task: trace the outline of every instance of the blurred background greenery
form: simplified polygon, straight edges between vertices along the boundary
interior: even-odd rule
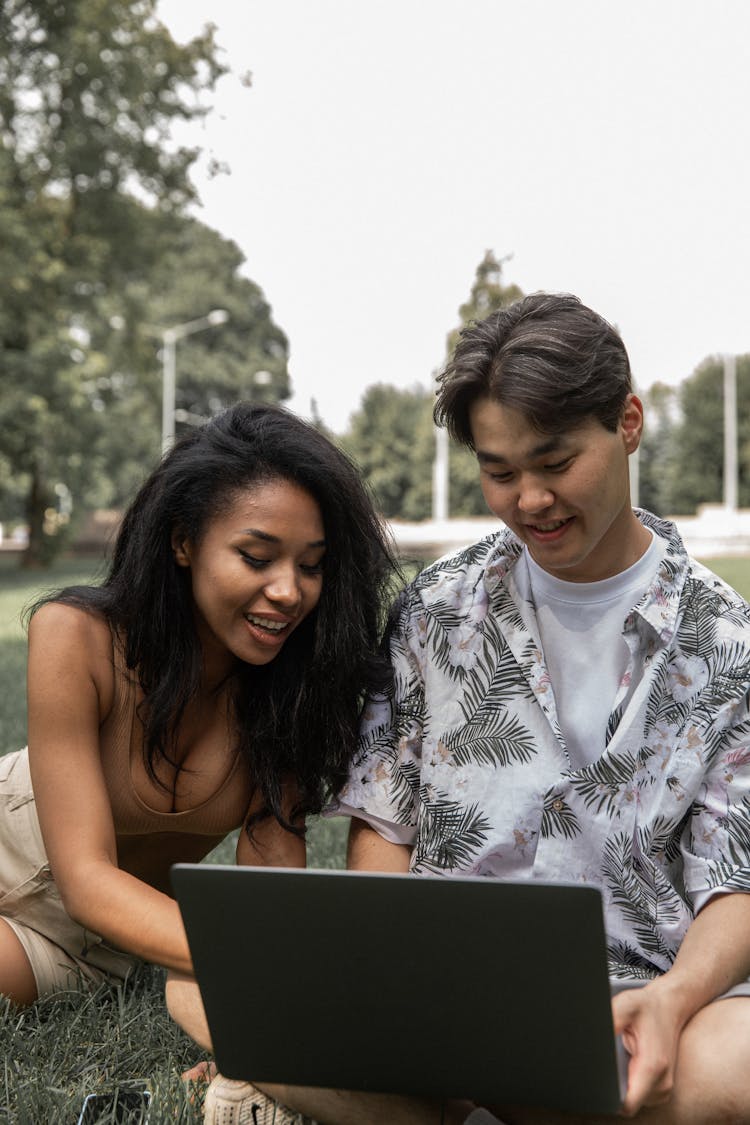
[[[198,202],[190,173],[201,152],[199,128],[226,69],[211,26],[185,44],[177,44],[159,18],[156,0],[79,0],[63,3],[9,0],[0,6],[0,220],[0,341],[3,385],[0,400],[0,529],[24,567],[45,565],[72,545],[82,550],[94,534],[94,513],[114,520],[161,452],[162,373],[169,331],[180,339],[175,421],[178,433],[241,397],[284,403],[290,396],[289,339],[273,317],[259,278],[250,280],[239,246],[187,213]],[[701,504],[722,500],[722,360],[708,356],[678,387],[656,384],[646,393],[647,425],[640,460],[640,503],[659,514],[690,514]],[[403,390],[384,382],[369,387],[344,433],[332,435],[356,458],[386,518],[415,521],[429,517],[435,440],[431,417],[433,393],[418,383],[426,373],[415,372],[415,389]],[[460,326],[518,298],[522,291],[503,277],[509,258],[485,252],[453,324],[445,325],[445,352],[450,353]],[[750,505],[750,355],[737,357],[739,506]],[[485,514],[472,459],[465,449],[450,449],[450,515]],[[175,134],[186,137],[186,125],[195,129],[195,144],[176,143]],[[207,314],[218,309],[223,316],[208,323]]]

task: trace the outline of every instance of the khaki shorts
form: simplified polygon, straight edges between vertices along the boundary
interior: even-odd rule
[[[99,937],[74,922],[65,911],[50,870],[43,844],[30,780],[27,750],[0,757],[0,917],[12,928],[30,961],[40,996],[56,991],[97,984],[104,980],[123,980],[137,963],[137,959],[109,946]]]

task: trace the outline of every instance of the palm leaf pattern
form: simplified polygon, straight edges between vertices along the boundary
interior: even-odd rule
[[[453,761],[459,766],[475,763],[488,766],[506,766],[513,762],[528,762],[536,752],[536,747],[532,734],[515,716],[486,706],[474,718],[456,730],[444,734],[440,742],[452,752]]]
[[[719,887],[725,887],[733,884],[736,875],[739,874],[742,882],[746,882],[748,877],[747,870],[738,873],[735,863],[715,861],[710,864],[707,874],[707,885],[706,889],[713,889]],[[750,889],[740,887],[737,889]]]
[[[641,830],[640,839],[640,845],[645,854],[668,865],[676,862],[680,856],[680,842],[686,824],[692,814],[689,808],[680,820],[676,821],[663,815],[657,816],[653,822]]]
[[[730,812],[724,822],[728,837],[728,843],[730,855],[733,861],[744,866],[742,890],[750,890],[750,866],[747,861],[750,854],[750,797],[746,796]]]
[[[560,836],[570,840],[581,833],[581,826],[575,813],[568,803],[560,797],[556,788],[549,789],[544,797],[542,818],[540,831],[542,838],[546,839],[555,836]]]
[[[673,953],[663,940],[659,929],[660,925],[671,924],[678,921],[683,908],[673,888],[657,866],[644,863],[642,858],[634,853],[632,838],[621,832],[613,834],[604,844],[602,869],[612,902],[617,906],[645,952],[657,963],[659,959],[671,962]]]
[[[646,962],[641,954],[630,944],[621,940],[610,940],[607,945],[608,968],[610,977],[617,979],[653,979],[657,974],[657,970]]]
[[[674,703],[669,688],[669,670],[666,653],[652,666],[652,682],[647,703],[643,731],[644,740],[648,740],[651,736],[655,727],[660,723],[670,721],[666,713],[673,707]]]
[[[742,642],[738,641],[730,644],[722,645],[708,662],[710,673],[708,684],[701,690],[695,705],[697,714],[706,722],[710,722],[715,716],[718,709],[727,704],[738,701],[745,693],[750,675],[750,655]]]
[[[490,823],[477,804],[465,806],[445,795],[433,795],[423,791],[421,795],[419,836],[412,862],[412,871],[439,870],[452,870],[468,867],[487,838]]]
[[[618,755],[613,753],[597,760],[576,775],[572,775],[570,781],[571,786],[582,798],[587,809],[599,814],[603,810],[610,819],[616,815],[622,790],[632,782],[635,769],[635,761],[629,753]]]
[[[681,613],[676,638],[677,644],[682,652],[709,660],[715,650],[716,622],[727,603],[713,591],[707,591],[702,583],[689,576],[684,585],[680,608]]]
[[[609,744],[620,723],[623,714],[624,704],[622,703],[612,711],[608,720],[605,738],[605,745]]]

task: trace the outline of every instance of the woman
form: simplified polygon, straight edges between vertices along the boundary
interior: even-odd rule
[[[300,865],[305,861],[304,824],[345,778],[363,693],[389,674],[377,651],[381,598],[395,567],[381,527],[353,465],[325,437],[281,408],[239,404],[179,441],[146,481],[123,519],[108,574],[101,587],[71,587],[34,605],[29,626],[28,749],[0,758],[0,991],[21,1005],[71,983],[124,978],[137,958],[157,963],[180,975],[191,973],[191,962],[179,911],[169,892],[169,867],[177,861],[198,862],[230,831],[240,826],[237,862]]]

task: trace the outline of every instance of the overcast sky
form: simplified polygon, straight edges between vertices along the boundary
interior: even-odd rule
[[[211,0],[160,0],[158,13],[179,41],[193,35],[210,18],[232,74],[220,82],[214,113],[188,135],[207,152],[194,176],[203,204],[198,217],[238,243],[247,258],[245,272],[261,286],[290,342],[294,409],[306,416],[313,397],[326,423],[341,432],[367,385],[381,380],[403,387],[429,383],[485,250],[512,255],[504,277],[527,291],[572,291],[620,327],[641,390],[657,380],[679,383],[709,354],[750,351],[750,5],[744,0],[406,0]],[[232,174],[209,178],[208,158],[228,163]],[[252,71],[251,87],[239,78]]]

